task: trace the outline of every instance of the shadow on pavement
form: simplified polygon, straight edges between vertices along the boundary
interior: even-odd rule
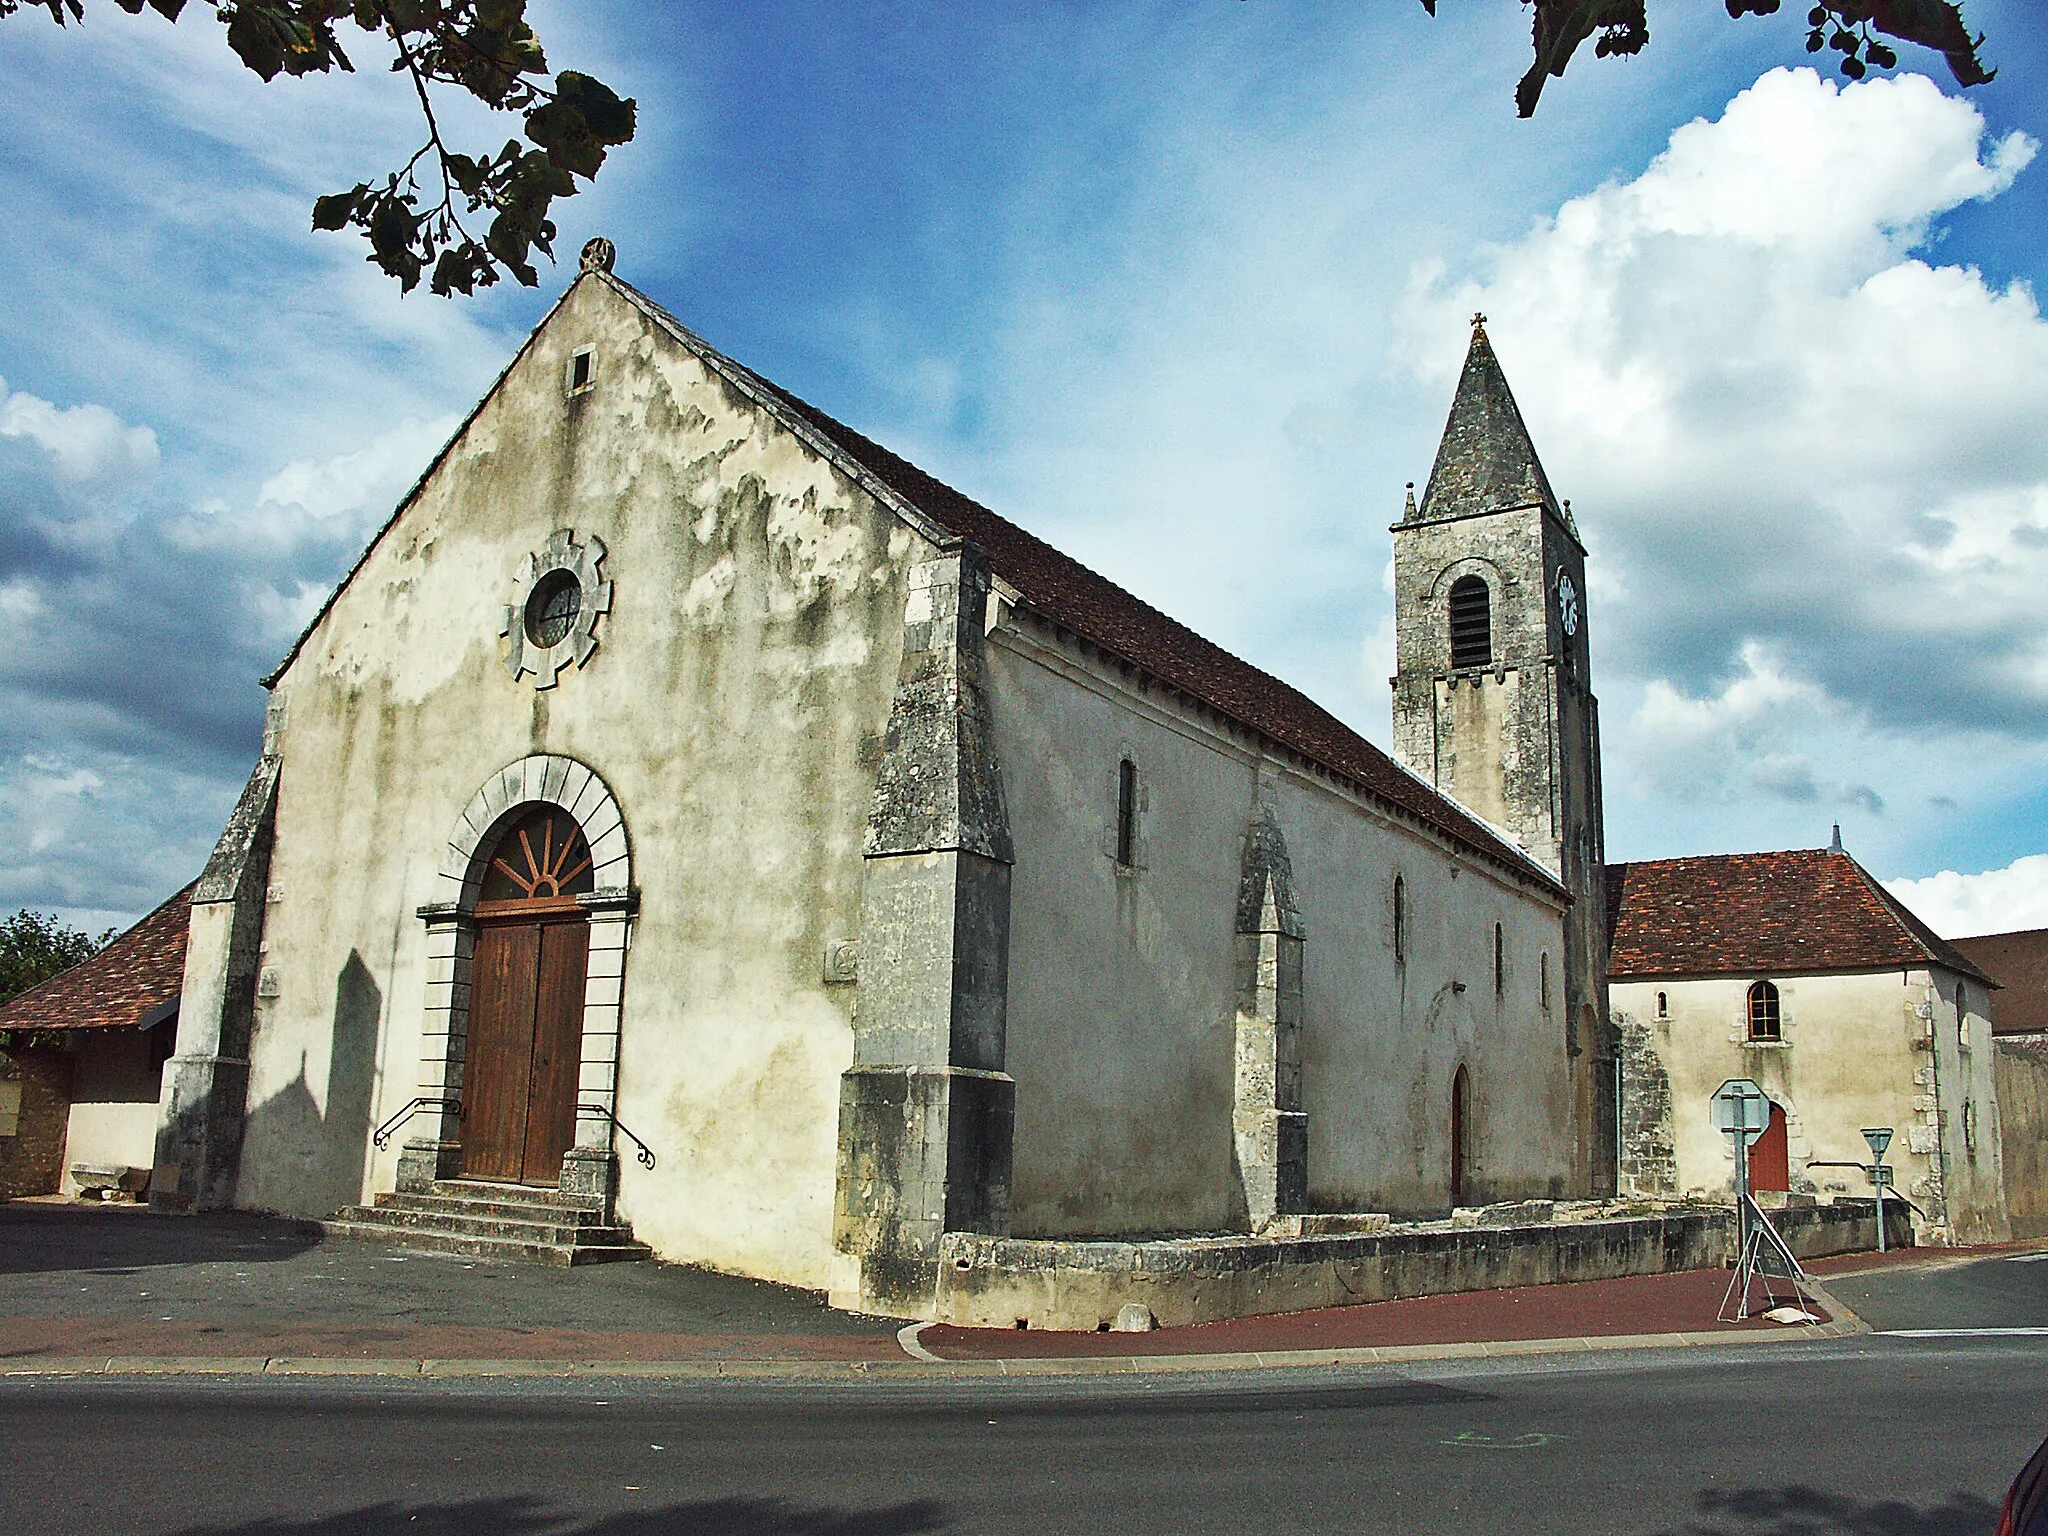
[[[1866,1500],[1798,1485],[1778,1489],[1708,1490],[1698,1496],[1699,1519],[1684,1528],[1684,1536],[1987,1536],[1998,1520],[1996,1505],[1972,1494],[1952,1493],[1938,1503],[1918,1505],[1896,1500]]]
[[[947,1523],[945,1507],[928,1499],[861,1511],[811,1507],[775,1499],[736,1498],[688,1502],[568,1521],[554,1508],[526,1496],[421,1506],[385,1503],[329,1515],[179,1527],[173,1536],[384,1536],[399,1531],[420,1536],[543,1536],[763,1536],[902,1536],[939,1530]]]
[[[307,1222],[235,1212],[182,1216],[124,1208],[0,1202],[0,1275],[71,1270],[116,1271],[166,1265],[220,1261],[269,1262],[289,1259],[319,1244],[320,1230]]]

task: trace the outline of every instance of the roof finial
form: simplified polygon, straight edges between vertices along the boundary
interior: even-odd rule
[[[1845,852],[1842,841],[1840,824],[1838,822],[1833,824],[1831,842],[1828,852],[1839,853]]]
[[[599,271],[608,273],[612,271],[616,254],[613,242],[603,237],[593,237],[583,246],[580,257],[580,266],[583,271]]]
[[[1417,510],[1414,481],[1406,482],[1404,521],[1415,521],[1417,514]]]
[[[1487,317],[1484,313],[1476,312],[1472,315],[1471,324],[1475,330],[1482,330],[1487,322]]]

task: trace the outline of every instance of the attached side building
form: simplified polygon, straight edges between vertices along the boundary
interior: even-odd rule
[[[1864,1127],[1889,1126],[1897,1132],[1888,1154],[1900,1190],[1916,1202],[1932,1235],[1948,1241],[1990,1242],[2006,1235],[1991,1040],[1992,979],[1956,947],[1936,936],[1839,847],[1619,864],[1607,869],[1611,914],[1610,997],[1624,1052],[1622,1173],[1624,1188],[1639,1194],[1732,1197],[1733,1151],[1710,1123],[1710,1098],[1723,1081],[1748,1077],[1772,1099],[1771,1124],[1752,1152],[1752,1183],[1761,1192],[1868,1195]]]
[[[2007,1209],[2014,1237],[2048,1237],[2048,930],[2038,929],[1956,939],[1955,947],[1999,983],[2000,990],[1993,1034],[1997,1107]]]
[[[153,1164],[161,1077],[176,1035],[192,887],[187,886],[82,963],[0,1005],[0,1031],[15,1042],[0,1058],[0,1196],[117,1189],[142,1194]]]

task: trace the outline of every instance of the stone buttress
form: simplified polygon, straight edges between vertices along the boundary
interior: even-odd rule
[[[269,867],[281,759],[268,751],[258,762],[193,893],[175,1053],[165,1065],[150,1200],[155,1208],[177,1212],[231,1208],[242,1143]]]
[[[853,1066],[841,1077],[833,1304],[883,1315],[929,1316],[934,1305],[940,1240],[947,1231],[1002,1233],[1008,1216],[1015,1083],[1004,1071],[1012,844],[994,749],[986,690],[984,617],[991,582],[986,558],[974,546],[956,542],[910,570],[902,661],[865,833]]]
[[[1247,832],[1236,914],[1238,1001],[1235,1017],[1233,1135],[1235,1153],[1249,1225],[1255,1233],[1277,1215],[1299,1213],[1307,1207],[1307,1117],[1303,1109],[1300,1046],[1304,930],[1295,895],[1292,866],[1281,830],[1270,809],[1261,805]]]

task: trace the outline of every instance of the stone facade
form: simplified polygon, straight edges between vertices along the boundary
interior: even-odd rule
[[[2000,1035],[1993,1044],[1998,1144],[2002,1160],[2007,1209],[2014,1238],[2048,1237],[2048,1034]]]
[[[1597,703],[1591,684],[1584,550],[1568,510],[1551,488],[1482,324],[1475,322],[1470,350],[1432,476],[1419,505],[1412,494],[1394,529],[1397,674],[1393,680],[1395,744],[1401,761],[1462,805],[1506,832],[1573,895],[1551,997],[1555,1046],[1569,1064],[1573,1092],[1574,1193],[1613,1191],[1615,1175],[1615,1048],[1607,1022],[1604,851]],[[1451,588],[1472,579],[1483,585],[1486,635],[1454,654]]]
[[[460,1174],[476,1128],[477,1019],[492,912],[483,892],[512,828],[559,815],[589,851],[579,890],[547,907],[589,937],[574,1003],[573,1138],[544,1182],[606,1204],[661,1256],[829,1291],[842,1306],[930,1316],[950,1238],[1243,1231],[1305,1212],[1443,1214],[1452,1203],[1454,1083],[1468,1083],[1462,1175],[1473,1200],[1548,1198],[1580,1187],[1568,1018],[1573,895],[1556,875],[1295,694],[711,349],[598,263],[570,288],[386,526],[277,672],[265,756],[195,897],[177,1056],[165,1081],[157,1198],[183,1208],[226,1203],[313,1215]]]
[[[57,1193],[62,1188],[66,1158],[72,1058],[58,1048],[17,1046],[0,1051],[0,1198]]]

